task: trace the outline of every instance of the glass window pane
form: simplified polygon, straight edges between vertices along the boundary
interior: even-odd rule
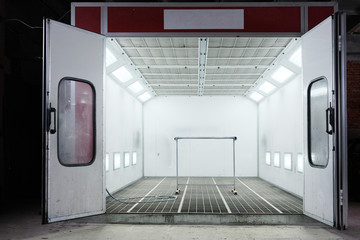
[[[109,153],[106,153],[105,157],[106,155],[105,160],[105,169],[107,173],[109,170],[109,166],[110,158],[109,160],[110,156],[109,158]]]
[[[95,92],[92,86],[87,82],[66,78],[65,78],[60,81],[58,91],[58,155],[60,163],[67,166],[76,165],[90,165],[94,159],[95,149],[95,123],[94,119],[95,113]]]
[[[124,153],[124,167],[128,167],[130,164],[130,153],[126,152],[128,153]]]
[[[275,152],[274,155],[274,160],[273,158],[274,164],[275,167],[280,167],[280,153],[279,152]]]
[[[284,169],[291,170],[292,170],[292,154],[290,153],[284,153]]]
[[[114,153],[114,170],[119,169],[121,166],[121,155],[118,151],[117,153]]]
[[[133,152],[132,160],[132,164],[135,165],[136,165],[137,161],[137,153],[135,152]]]
[[[308,90],[308,143],[309,161],[312,166],[317,167],[326,167],[328,163],[329,153],[329,137],[326,131],[326,110],[328,107],[328,82],[326,78],[322,78],[311,83]]]
[[[271,153],[270,152],[266,152],[266,163],[267,165],[271,165]]]

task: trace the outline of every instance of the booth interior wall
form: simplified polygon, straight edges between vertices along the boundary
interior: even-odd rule
[[[111,193],[143,177],[143,161],[142,157],[143,145],[142,147],[143,131],[142,123],[143,115],[143,105],[125,90],[111,78],[107,78],[105,91],[106,131],[106,154],[108,154],[108,169],[106,172],[106,186]],[[118,169],[114,164],[115,155],[120,156],[120,166]],[[125,153],[129,154],[129,166],[125,166]],[[133,164],[133,153],[136,152],[136,164]]]
[[[173,96],[165,97],[159,96],[144,104],[144,176],[176,176],[176,145],[173,137],[213,137],[236,136],[236,166],[235,171],[237,176],[257,176],[257,104],[244,97],[222,96],[207,96],[197,97]],[[179,176],[232,176],[232,140],[196,140],[191,140],[181,139],[179,143]]]
[[[280,187],[289,192],[301,197],[303,196],[303,174],[297,164],[298,159],[298,155],[303,156],[303,102],[302,76],[299,76],[290,82],[275,93],[259,103],[259,177]],[[284,154],[291,154],[291,169],[286,169],[285,166]],[[280,153],[280,165],[278,168],[274,162],[274,153]],[[271,158],[270,166],[266,162],[266,152],[270,153]]]

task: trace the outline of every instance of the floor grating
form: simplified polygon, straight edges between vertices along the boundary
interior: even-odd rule
[[[302,199],[296,197],[258,178],[236,178],[236,189],[239,194],[235,195],[230,191],[233,187],[233,178],[218,177],[214,178],[200,177],[185,177],[179,178],[179,184],[180,192],[175,200],[158,201],[153,196],[170,195],[174,195],[176,188],[176,178],[172,177],[167,177],[159,178],[144,178],[114,194],[115,197],[128,203],[121,203],[109,197],[107,199],[107,213],[133,213],[156,214],[182,213],[193,214],[280,214],[303,214],[303,206]]]

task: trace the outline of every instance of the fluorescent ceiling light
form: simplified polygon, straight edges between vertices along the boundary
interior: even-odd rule
[[[144,93],[138,97],[142,102],[144,102],[150,99],[151,97],[151,95],[147,92]]]
[[[112,73],[118,80],[124,83],[130,80],[131,78],[132,80],[132,76],[130,72],[123,66],[119,68],[113,72]]]
[[[296,65],[296,66],[301,67],[302,65],[302,60],[301,47],[299,47],[291,56],[289,59],[289,61]]]
[[[140,92],[143,88],[143,86],[138,82],[136,82],[132,84],[128,87],[130,91],[131,90],[133,93],[137,93]]]
[[[274,90],[277,87],[267,81],[266,81],[264,82],[258,87],[259,89],[260,90],[265,93],[267,94]]]
[[[280,66],[271,76],[273,79],[280,83],[282,83],[288,80],[294,73],[287,68],[283,66]]]
[[[106,49],[106,66],[108,66],[112,64],[117,61],[117,60],[113,53],[107,48]]]
[[[252,92],[249,96],[250,98],[257,102],[261,100],[264,96],[257,92]]]

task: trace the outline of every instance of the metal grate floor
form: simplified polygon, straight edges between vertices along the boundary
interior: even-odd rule
[[[152,196],[167,195],[174,195],[176,188],[176,178],[172,177],[166,177],[162,178],[146,178],[142,179],[130,186],[114,194],[114,197],[132,203],[121,203],[109,197],[107,199],[107,213],[150,213],[154,214],[175,213],[202,214],[303,214],[303,206],[302,199],[296,197],[258,178],[236,178],[236,189],[239,195],[235,195],[230,191],[233,187],[233,178],[218,177],[212,178],[199,177],[179,178],[180,193],[175,200],[158,201]]]

